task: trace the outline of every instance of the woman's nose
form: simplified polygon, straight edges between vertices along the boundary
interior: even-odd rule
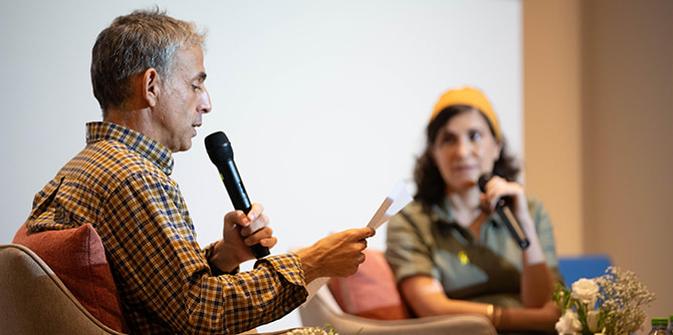
[[[469,141],[463,140],[459,140],[457,144],[456,150],[456,154],[461,157],[463,157],[468,156],[471,150],[471,145]]]

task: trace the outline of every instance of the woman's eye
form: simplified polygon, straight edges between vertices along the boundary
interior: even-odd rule
[[[482,136],[480,132],[475,130],[471,130],[468,134],[470,140],[472,141],[476,141],[480,140]]]
[[[200,90],[201,88],[200,86],[193,84],[191,85],[193,90],[196,91]]]
[[[454,143],[456,141],[456,137],[452,135],[448,134],[444,134],[440,135],[437,142],[439,145],[450,144]]]

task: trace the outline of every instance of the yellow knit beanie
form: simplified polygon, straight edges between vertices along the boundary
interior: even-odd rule
[[[502,141],[502,132],[496,115],[491,104],[482,91],[474,87],[464,86],[464,87],[448,90],[441,96],[435,105],[430,120],[431,123],[439,113],[446,108],[455,105],[467,105],[477,109],[487,118],[494,130],[496,141]]]

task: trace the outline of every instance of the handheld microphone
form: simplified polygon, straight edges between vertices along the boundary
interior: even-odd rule
[[[507,197],[503,197],[497,200],[495,210],[500,219],[507,228],[511,236],[515,240],[522,250],[525,250],[530,245],[530,241],[526,236],[518,221],[507,204]],[[478,185],[481,192],[485,193],[486,186],[492,175],[482,175],[478,181]]]
[[[233,205],[236,210],[240,210],[248,214],[252,206],[236,166],[233,159],[233,150],[231,144],[224,132],[219,131],[208,135],[205,139],[205,146],[210,159],[217,168]],[[256,258],[262,258],[270,254],[269,249],[259,244],[249,247]]]

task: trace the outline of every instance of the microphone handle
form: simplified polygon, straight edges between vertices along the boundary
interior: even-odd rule
[[[235,209],[243,211],[247,215],[250,211],[252,206],[239,174],[236,166],[233,160],[226,160],[226,166],[218,166],[221,178],[224,184],[230,198]],[[258,259],[268,256],[270,252],[268,248],[259,243],[250,247],[252,254]],[[232,177],[230,178],[226,178],[227,175]]]
[[[518,222],[516,218],[509,207],[504,205],[504,200],[501,199],[496,206],[496,211],[507,228],[511,235],[523,251],[529,247],[530,243],[524,232]]]

